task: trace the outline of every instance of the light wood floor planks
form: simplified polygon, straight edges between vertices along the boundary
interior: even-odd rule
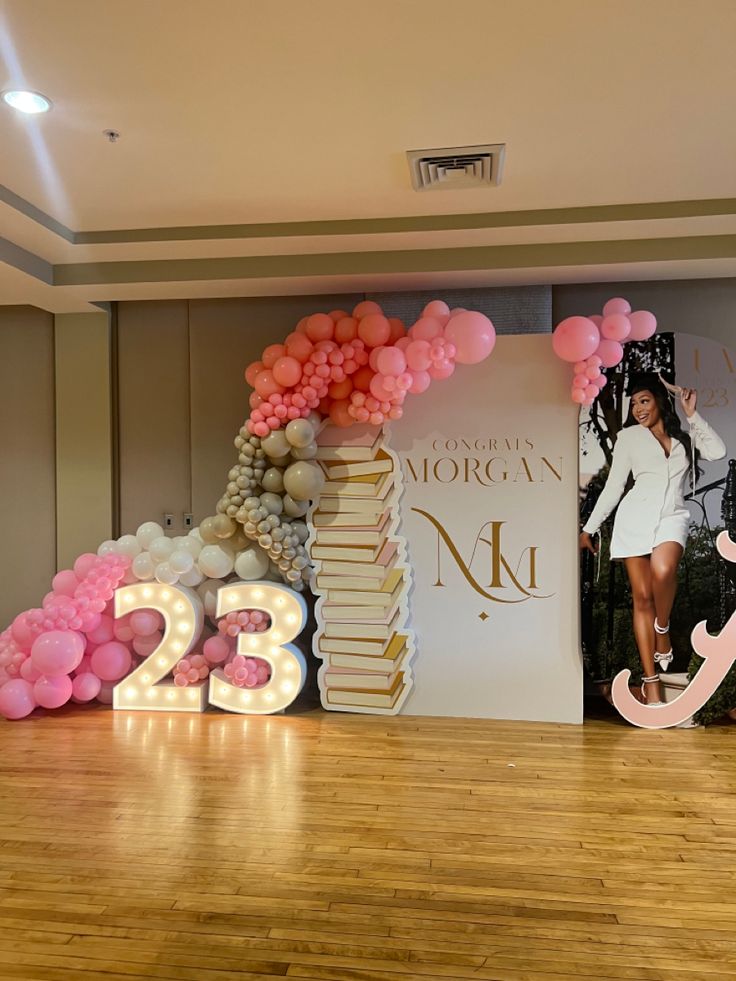
[[[197,716],[113,712],[100,706],[0,726],[0,978],[45,981],[129,981],[140,978],[204,981],[299,979],[330,981],[561,981],[566,980],[735,981],[736,966],[736,729],[648,732],[605,720],[579,727],[507,722],[353,716],[321,713],[269,718],[210,713]]]

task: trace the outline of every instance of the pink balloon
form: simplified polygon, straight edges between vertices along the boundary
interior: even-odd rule
[[[288,388],[292,387],[298,384],[301,379],[303,370],[302,365],[297,359],[293,357],[285,356],[278,359],[274,364],[272,370],[274,379],[278,384]]]
[[[598,314],[589,315],[588,319],[592,320],[595,325],[600,328],[604,317]]]
[[[73,597],[80,581],[72,570],[62,570],[55,575],[52,581],[52,589],[58,595]]]
[[[91,666],[94,673],[103,681],[113,682],[119,680],[129,672],[132,662],[130,652],[124,644],[116,641],[111,641],[98,647],[91,656]]]
[[[422,317],[434,318],[444,327],[450,318],[450,308],[444,301],[438,300],[433,300],[426,305],[422,313]]]
[[[370,314],[382,314],[383,312],[379,304],[373,301],[360,301],[355,307],[352,312],[352,316],[358,319],[360,319]]]
[[[620,363],[623,357],[624,351],[623,346],[615,340],[603,339],[598,346],[596,352],[600,357],[603,366],[607,368],[613,367]]]
[[[631,331],[631,325],[628,317],[621,313],[614,313],[606,316],[603,320],[600,329],[601,334],[604,338],[612,340],[621,341],[625,340],[629,335]]]
[[[207,661],[213,664],[220,664],[224,662],[230,654],[231,650],[230,646],[225,639],[219,636],[215,636],[208,639],[203,646],[203,651]]]
[[[426,317],[422,316],[409,330],[409,334],[413,340],[421,340],[430,341],[442,334],[442,324],[436,319],[432,317]]]
[[[393,392],[384,387],[384,376],[377,374],[372,378],[370,385],[370,392],[379,402],[391,400]]]
[[[652,336],[656,331],[657,323],[655,316],[648,311],[641,310],[632,312],[628,318],[631,325],[631,331],[627,339],[629,341],[640,341],[645,340]]]
[[[420,371],[412,371],[413,382],[408,391],[412,394],[420,394],[427,390],[431,383],[431,377],[428,371],[418,370]]]
[[[387,318],[381,314],[376,313],[372,313],[365,316],[363,316],[358,325],[358,336],[368,347],[373,348],[383,346],[389,341],[391,333],[391,326]]]
[[[598,378],[601,373],[600,367],[592,366],[586,369],[585,374],[586,379],[592,381]]]
[[[85,578],[98,561],[98,557],[92,553],[84,553],[77,558],[74,564],[73,571],[80,581]]]
[[[600,341],[600,334],[598,328],[588,317],[573,316],[565,319],[556,327],[552,337],[553,348],[557,356],[568,362],[575,362],[583,360],[595,353],[601,354],[597,349]]]
[[[128,643],[133,640],[134,634],[129,622],[129,618],[126,618],[115,621],[113,626],[114,638],[119,641],[126,643]]]
[[[32,685],[28,681],[18,678],[5,683],[0,689],[0,714],[11,720],[21,719],[29,715],[37,705]]]
[[[82,702],[90,701],[97,697],[100,691],[102,684],[100,679],[94,674],[90,672],[85,672],[76,676],[73,680],[72,685],[72,694],[75,700]]]
[[[34,642],[31,651],[31,657],[35,668],[42,674],[52,677],[68,674],[78,666],[84,654],[85,640],[80,633],[70,630],[52,630],[40,635]]]
[[[14,620],[11,627],[11,635],[13,640],[21,647],[30,649],[33,639],[33,635],[31,632],[26,613],[20,613]]]
[[[307,320],[306,325],[306,333],[308,338],[315,343],[333,338],[335,327],[335,323],[331,317],[327,314],[321,313],[312,314]]]
[[[397,340],[394,345],[398,349],[406,352],[408,348],[412,343],[412,339],[409,335],[405,335]]]
[[[585,370],[585,368],[594,367],[600,367],[602,363],[601,358],[595,354],[588,357],[584,363],[584,368],[581,370]]]
[[[378,372],[377,362],[380,354],[384,349],[383,345],[379,347],[372,349],[369,356],[368,366],[375,372]]]
[[[394,347],[384,347],[380,352],[377,358],[377,370],[380,374],[397,376],[403,373],[406,369],[407,360],[404,354],[401,350]]]
[[[138,610],[130,615],[129,625],[134,635],[143,637],[151,635],[161,627],[161,617],[156,611],[144,610]]]
[[[24,660],[20,667],[19,672],[21,677],[32,684],[42,676],[40,672],[34,667],[30,657]]]
[[[590,359],[583,361],[579,361],[574,364],[573,368],[574,374],[583,374],[588,366]]]
[[[573,389],[583,389],[587,387],[589,379],[588,378],[584,371],[583,373],[575,375],[572,385]]]
[[[593,384],[589,384],[584,390],[586,401],[593,399],[597,396],[599,390],[597,386]]]
[[[476,364],[488,357],[494,348],[496,337],[495,329],[491,321],[483,314],[476,311],[468,311],[452,318],[448,323],[445,329],[445,336],[456,348],[455,360],[461,364]]]
[[[113,700],[113,693],[114,683],[103,683],[97,696],[98,701],[103,704],[112,704]]]
[[[255,379],[254,386],[256,390],[264,399],[268,399],[272,394],[281,394],[284,390],[282,386],[277,383],[270,369],[264,369],[257,374]]]
[[[112,640],[114,636],[114,621],[112,617],[104,614],[97,614],[100,618],[100,622],[96,629],[88,630],[87,635],[89,641],[96,645],[102,644]]]
[[[582,404],[586,399],[585,390],[582,388],[574,388],[571,393],[573,402],[578,404]]]
[[[161,632],[155,632],[148,636],[135,636],[132,642],[133,651],[140,657],[147,657],[154,652],[161,642]]]
[[[604,318],[610,315],[619,314],[628,315],[631,311],[631,304],[625,299],[618,296],[607,301],[603,308],[603,314]]]
[[[412,340],[406,350],[406,359],[408,367],[414,371],[425,371],[430,367],[432,360],[430,356],[431,346],[428,340]]]
[[[49,709],[56,709],[68,702],[72,695],[73,685],[71,678],[67,675],[51,677],[43,675],[33,685],[33,694],[39,706]]]
[[[601,373],[596,379],[592,382],[598,387],[599,391],[607,384],[607,379],[605,375]]]

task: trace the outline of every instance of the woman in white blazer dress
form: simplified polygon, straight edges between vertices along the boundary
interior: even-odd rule
[[[664,387],[655,374],[643,374],[634,379],[629,390],[631,398],[628,420],[616,439],[608,479],[580,536],[580,547],[598,552],[591,538],[621,500],[615,517],[610,552],[611,560],[624,560],[631,587],[633,606],[633,627],[644,675],[642,691],[648,705],[661,703],[661,694],[656,664],[666,670],[673,657],[669,637],[669,619],[677,588],[677,569],[688,535],[690,516],[682,496],[690,475],[694,479],[699,455],[708,460],[722,459],[727,452],[722,440],[696,411],[697,393],[689,388],[681,390],[680,401],[689,425],[689,435],[684,432]],[[634,480],[633,486],[621,501],[630,473]]]

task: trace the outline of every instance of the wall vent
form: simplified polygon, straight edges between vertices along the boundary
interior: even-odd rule
[[[411,173],[412,183],[415,190],[450,190],[473,187],[498,185],[501,181],[505,149],[505,144],[407,151],[407,156]]]

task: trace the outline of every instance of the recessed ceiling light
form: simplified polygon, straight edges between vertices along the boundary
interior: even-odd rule
[[[19,90],[9,90],[2,93],[3,100],[11,107],[21,112],[28,114],[39,114],[49,111],[52,105],[51,101],[46,97],[38,92]]]

